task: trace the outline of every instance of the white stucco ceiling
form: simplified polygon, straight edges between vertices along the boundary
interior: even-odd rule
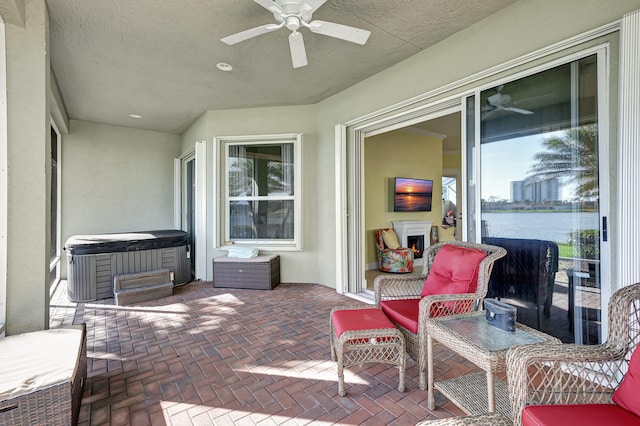
[[[220,43],[220,38],[253,27],[274,22],[273,15],[251,0],[47,0],[50,17],[50,34],[52,68],[70,118],[175,133],[181,133],[206,110],[269,106],[313,104],[395,64],[511,4],[517,0],[328,0],[312,18],[368,29],[372,33],[366,45],[362,46],[303,30],[309,66],[292,69],[287,38],[290,31],[283,29],[230,46]],[[234,66],[234,72],[224,73],[215,67],[221,61]],[[129,119],[129,113],[140,113],[144,118],[137,120]]]

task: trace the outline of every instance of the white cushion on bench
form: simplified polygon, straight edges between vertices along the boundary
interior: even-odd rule
[[[0,400],[15,397],[67,381],[73,377],[78,361],[83,335],[83,329],[52,329],[50,330],[38,331],[6,337],[0,340]]]

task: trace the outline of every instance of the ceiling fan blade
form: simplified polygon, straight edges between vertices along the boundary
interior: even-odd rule
[[[481,120],[486,120],[490,119],[500,111],[501,110],[496,109],[489,111],[485,111],[481,112]]]
[[[366,43],[370,35],[370,31],[335,23],[318,20],[314,20],[308,24],[308,26],[312,32],[329,36],[362,45]]]
[[[289,42],[292,62],[293,68],[297,68],[305,66],[308,64],[304,42],[302,34],[294,30],[289,36]]]
[[[262,26],[256,27],[228,36],[221,39],[222,42],[228,45],[232,45],[260,35],[262,35],[281,28],[283,24],[279,25],[273,24],[268,24]]]
[[[504,107],[503,109],[518,113],[527,115],[534,114],[534,112],[520,108],[512,107]]]
[[[253,0],[258,4],[271,12],[275,13],[282,12],[282,10],[278,4],[274,3],[274,1],[270,0]]]
[[[328,0],[305,0],[304,13],[312,13],[314,12],[326,2]]]

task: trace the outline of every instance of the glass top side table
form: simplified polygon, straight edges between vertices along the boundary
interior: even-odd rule
[[[518,323],[515,332],[506,332],[487,323],[484,310],[467,314],[427,319],[428,405],[430,410],[435,408],[434,390],[437,389],[468,414],[473,415],[496,411],[496,387],[498,391],[498,411],[510,417],[511,413],[508,395],[508,388],[504,382],[494,379],[495,373],[506,371],[506,353],[509,348],[525,344],[560,343],[561,340]],[[434,382],[433,373],[433,339],[470,361],[486,372],[486,390],[483,374],[472,374],[444,381]]]

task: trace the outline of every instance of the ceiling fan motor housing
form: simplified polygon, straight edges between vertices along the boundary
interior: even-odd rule
[[[298,15],[302,12],[301,10],[302,2],[299,0],[275,0],[275,3],[284,11],[286,15],[291,14]]]

